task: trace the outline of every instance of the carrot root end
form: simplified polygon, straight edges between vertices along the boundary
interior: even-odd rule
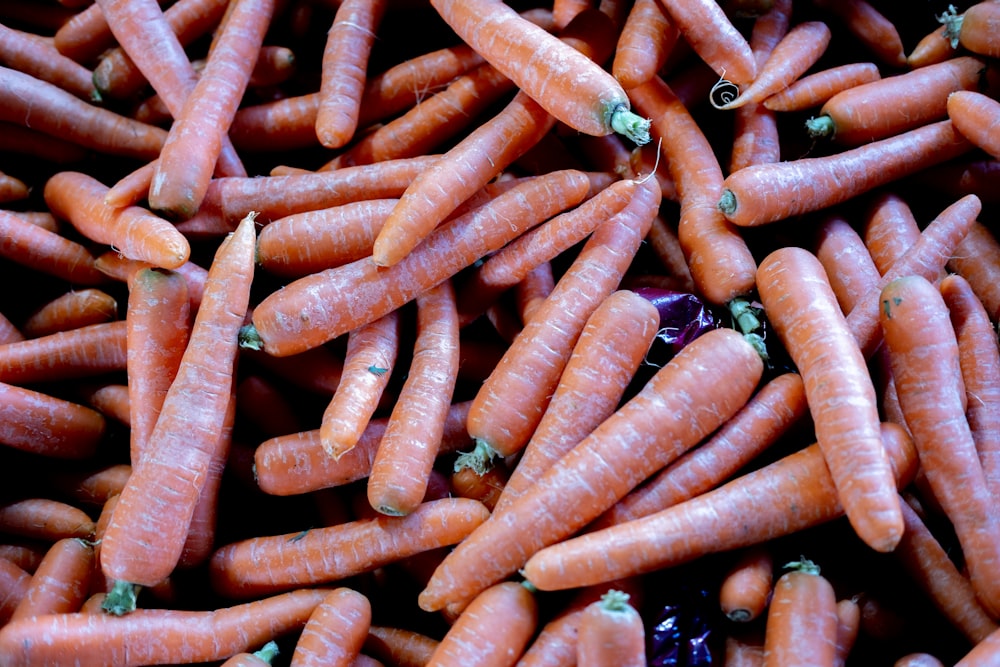
[[[122,616],[135,610],[139,586],[129,582],[118,580],[113,583],[111,590],[106,595],[104,600],[101,605],[101,609],[105,612],[117,616]]]
[[[649,131],[651,124],[650,119],[643,118],[633,112],[625,104],[618,104],[610,114],[609,125],[614,131],[625,136],[637,145],[642,145],[650,142],[650,135]]]

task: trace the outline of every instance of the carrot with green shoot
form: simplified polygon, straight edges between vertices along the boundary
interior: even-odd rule
[[[946,28],[945,36],[950,40],[953,48],[960,46],[973,53],[989,57],[1000,57],[1000,46],[996,39],[996,32],[1000,22],[1000,8],[995,7],[991,1],[980,1],[972,4],[959,14],[950,6],[938,19]]]
[[[777,580],[767,616],[764,637],[764,665],[809,664],[833,664],[836,657],[836,646],[838,623],[836,594],[830,581],[821,575],[819,567],[811,561],[804,559],[784,565],[787,571]]]
[[[577,664],[581,667],[595,667],[613,665],[624,667],[642,667],[646,665],[646,637],[643,620],[636,608],[630,602],[628,593],[611,588],[599,600],[592,603],[584,609],[579,621],[577,649]]]

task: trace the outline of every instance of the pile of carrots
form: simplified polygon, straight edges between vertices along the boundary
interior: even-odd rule
[[[150,665],[154,664],[462,666],[597,665],[998,665],[1000,660],[1000,228],[995,223],[1000,183],[1000,1],[910,5],[872,0],[174,0],[0,2],[0,416],[0,665]],[[663,359],[664,313],[653,294],[682,294],[706,304],[719,322]],[[689,636],[664,645],[663,610],[679,606],[710,628],[697,659]],[[709,606],[690,607],[692,589],[705,593]]]

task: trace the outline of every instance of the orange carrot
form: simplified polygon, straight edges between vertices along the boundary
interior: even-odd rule
[[[668,15],[677,26],[681,35],[703,61],[711,67],[719,76],[737,85],[748,85],[757,75],[756,60],[747,41],[734,26],[717,2],[702,0],[695,2],[681,2],[677,0],[660,0]]]
[[[106,421],[101,414],[89,408],[40,392],[0,382],[0,443],[6,446],[54,458],[85,459],[93,455],[106,430]]]
[[[95,59],[106,49],[114,46],[115,41],[99,6],[92,5],[76,13],[61,25],[53,36],[53,44],[60,53],[80,63],[87,63]]]
[[[253,272],[254,216],[246,217],[237,230],[218,250],[207,277],[204,297],[194,322],[188,344],[148,442],[148,453],[134,472],[122,494],[102,543],[101,564],[104,575],[118,582],[148,586],[158,584],[170,574],[180,558],[190,523],[221,435],[231,393],[237,349],[237,334],[248,308],[249,288]],[[192,399],[198,407],[194,412],[189,408]]]
[[[816,257],[825,269],[831,287],[844,314],[849,313],[860,299],[864,298],[880,280],[880,273],[862,238],[845,218],[836,215],[832,215],[822,221],[816,233],[815,252]]]
[[[90,70],[59,52],[53,44],[31,33],[5,26],[0,26],[0,61],[12,68],[53,84],[84,100],[94,101],[100,98],[95,88]]]
[[[995,662],[1000,654],[1000,631],[995,631],[978,643],[956,663],[954,663],[954,667],[986,667]]]
[[[647,81],[661,70],[679,37],[679,31],[676,25],[669,20],[661,3],[657,0],[638,0],[632,6],[622,28],[614,54],[611,71],[624,89],[628,90]]]
[[[19,604],[26,598],[32,575],[11,561],[4,558],[0,560],[0,623],[6,624]]]
[[[658,468],[666,465],[735,413],[745,403],[760,377],[764,365],[756,351],[740,334],[728,329],[716,329],[696,338],[656,374],[637,395],[606,420],[543,475],[495,521],[489,521],[462,542],[445,558],[417,599],[422,609],[437,610],[449,602],[466,600],[493,583],[515,572],[536,551],[568,536],[590,522]],[[684,390],[680,389],[694,375],[720,392]],[[705,381],[719,373],[727,379],[716,384]],[[607,470],[596,476],[586,474],[595,470]]]
[[[880,274],[884,274],[899,257],[919,238],[920,228],[912,210],[904,199],[897,194],[890,192],[876,197],[870,208],[862,232],[865,245]]]
[[[8,658],[11,667],[45,664],[55,667],[85,663],[121,667],[140,665],[219,661],[277,637],[301,630],[310,615],[328,594],[325,590],[301,589],[280,595],[210,611],[184,611],[168,609],[140,609],[124,617],[95,613],[50,614],[23,619],[6,625],[0,632],[0,652]],[[164,641],[174,631],[187,639],[181,642]]]
[[[386,429],[380,441],[368,480],[367,495],[371,506],[383,514],[398,515],[410,513],[421,503],[426,492],[431,470],[436,460],[457,378],[459,362],[459,328],[454,291],[450,281],[445,281],[416,297],[417,321],[414,345],[408,373],[390,414]]]
[[[539,551],[521,569],[527,580],[542,590],[555,590],[608,581],[686,562],[703,555],[757,544],[841,517],[844,513],[819,446],[812,445],[685,502],[646,517],[569,539]],[[916,473],[917,459],[912,443],[901,426],[885,422],[882,426],[883,439],[900,486],[905,486]]]
[[[770,600],[773,584],[773,556],[767,545],[755,545],[745,550],[725,574],[718,593],[721,610],[731,621],[743,623],[754,620],[764,612]]]
[[[879,79],[881,75],[875,63],[861,62],[835,66],[815,72],[792,83],[785,89],[775,93],[761,102],[766,108],[776,111],[797,111],[821,105],[838,93],[852,87]]]
[[[62,538],[50,547],[34,573],[24,598],[10,617],[11,621],[41,614],[77,612],[82,605],[90,590],[91,581],[96,570],[93,544],[79,538]]]
[[[0,381],[12,384],[25,384],[88,376],[123,370],[126,362],[126,323],[119,321],[90,325],[37,338],[0,345]]]
[[[438,640],[421,633],[403,628],[378,625],[373,625],[369,628],[368,637],[364,640],[363,650],[388,664],[396,665],[400,667],[424,667],[438,644]]]
[[[815,5],[835,14],[860,43],[873,52],[881,61],[890,66],[900,68],[906,66],[906,58],[900,36],[895,26],[874,6],[866,0],[813,0]]]
[[[236,598],[256,597],[269,591],[284,590],[314,583],[333,582],[392,563],[412,555],[459,542],[488,517],[488,512],[479,501],[459,498],[446,498],[423,503],[417,510],[404,517],[379,516],[290,534],[251,538],[223,546],[214,553],[208,567],[213,589],[223,595]]]
[[[0,210],[0,257],[44,273],[53,275],[74,284],[95,285],[104,281],[104,276],[94,267],[95,257],[85,246],[64,236],[31,223],[9,211]]]
[[[962,275],[970,284],[995,322],[1000,314],[1000,261],[1000,243],[992,231],[984,224],[977,221],[972,223],[965,236],[959,241],[947,263],[948,270]]]
[[[353,137],[358,124],[358,120],[366,76],[368,58],[376,36],[376,30],[386,7],[386,0],[345,0],[338,8],[332,25],[328,32],[322,60],[318,110],[315,127],[319,141],[325,148],[337,148],[344,145]]]
[[[232,656],[222,663],[222,667],[268,667],[272,664],[272,660],[279,654],[278,644],[272,639],[259,649],[253,653],[243,652]]]
[[[1000,23],[1000,11],[989,1],[975,2],[960,14],[956,14],[951,6],[938,20],[945,24],[947,37],[951,40],[953,47],[961,46],[971,52],[990,57],[997,57],[1000,53],[1000,49],[995,38],[996,29]]]
[[[786,564],[787,571],[776,582],[772,601],[768,611],[764,639],[764,667],[770,665],[805,664],[833,664],[836,655],[837,615],[837,602],[833,586],[820,572],[818,567],[810,561],[804,560]]]
[[[341,587],[331,590],[310,616],[295,646],[290,663],[295,667],[349,667],[358,655],[367,636],[371,621],[371,604],[365,595],[350,588]]]
[[[4,503],[0,508],[0,531],[14,535],[53,542],[68,537],[75,537],[90,539],[94,536],[95,524],[83,510],[63,502],[46,498],[28,498]]]
[[[127,464],[113,464],[97,469],[88,469],[55,475],[55,481],[60,492],[65,494],[75,502],[95,506],[103,506],[111,496],[119,494],[131,472],[131,466]]]
[[[96,288],[89,288],[67,292],[44,304],[32,313],[23,323],[21,329],[26,337],[38,337],[83,326],[107,322],[117,317],[117,301],[108,293]]]
[[[629,601],[629,594],[611,588],[597,601],[590,604],[582,612],[579,623],[579,639],[577,645],[577,664],[581,667],[594,667],[616,665],[624,667],[642,667],[646,666],[645,633],[642,616]]]
[[[1000,103],[993,98],[974,90],[958,90],[947,96],[947,113],[957,130],[978,147],[995,157],[1000,156],[1000,144],[995,137],[995,128],[1000,116]]]

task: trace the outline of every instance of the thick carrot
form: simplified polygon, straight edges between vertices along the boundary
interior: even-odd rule
[[[459,542],[487,518],[488,512],[479,501],[459,498],[446,498],[423,503],[417,510],[404,517],[379,516],[290,534],[251,538],[223,546],[214,553],[208,567],[213,589],[223,595],[235,598],[255,597],[267,592],[301,587],[310,583],[329,583],[378,568],[422,552]]]
[[[0,381],[12,384],[26,384],[89,376],[123,370],[126,364],[126,322],[119,320],[111,322],[85,326],[74,330],[59,332],[38,338],[0,345]]]
[[[660,0],[670,18],[677,26],[680,34],[700,58],[713,69],[720,78],[724,78],[737,85],[748,85],[757,75],[756,60],[747,41],[735,27],[718,3],[710,0],[699,0],[695,2],[683,2],[676,0]]]
[[[953,47],[961,46],[969,51],[983,56],[994,57],[1000,56],[1000,48],[995,37],[997,28],[1000,24],[1000,10],[988,1],[975,2],[960,14],[956,14],[951,6],[939,20],[946,25],[946,35],[952,42]]]
[[[541,104],[548,112],[571,127],[586,134],[603,135],[618,131],[639,144],[647,143],[649,122],[631,112],[629,99],[613,76],[587,57],[556,37],[518,15],[515,10],[496,0],[432,0],[432,5],[455,32],[495,67],[515,82],[518,88]]]
[[[759,355],[739,333],[719,328],[699,336],[656,373],[643,389],[569,452],[498,518],[483,525],[446,557],[417,599],[422,609],[437,610],[450,602],[465,600],[521,567],[532,553],[572,534],[608,508],[654,471],[673,460],[743,407],[764,369]],[[698,376],[699,391],[681,389]],[[706,381],[719,373],[720,383]],[[718,393],[703,391],[708,386],[719,389]]]
[[[96,288],[87,288],[79,290],[73,290],[60,295],[44,304],[30,314],[21,327],[22,333],[27,337],[39,337],[84,326],[111,321],[118,316],[118,307],[116,299],[108,293]]]
[[[59,52],[53,44],[34,34],[2,25],[0,29],[0,61],[12,68],[53,84],[69,92],[83,100],[93,101],[99,98],[93,82],[91,71],[77,62]]]
[[[873,5],[866,0],[812,0],[815,5],[836,15],[856,39],[879,58],[882,62],[891,67],[901,68],[906,66],[906,58],[901,38],[894,24]]]
[[[16,263],[79,285],[98,285],[106,280],[95,266],[95,257],[87,247],[60,234],[36,225],[9,211],[0,210],[0,257]]]
[[[6,624],[0,632],[0,652],[8,658],[10,667],[44,664],[58,667],[62,665],[99,664],[109,667],[124,667],[141,665],[219,661],[275,638],[301,630],[314,610],[328,594],[326,590],[301,589],[272,597],[210,611],[184,611],[168,609],[139,609],[125,617],[85,612],[41,615]],[[171,635],[184,637],[184,641],[167,641]]]
[[[89,594],[91,581],[96,570],[96,563],[93,544],[79,538],[71,537],[58,540],[49,549],[33,574],[25,596],[11,615],[10,620],[52,613],[69,613],[78,611]]]
[[[804,560],[785,565],[788,570],[776,581],[773,597],[768,611],[764,637],[764,667],[797,664],[833,665],[836,654],[836,639],[838,622],[836,593],[831,582],[821,575],[818,567],[810,561]]]
[[[56,458],[85,459],[93,455],[106,431],[106,421],[101,414],[91,409],[45,393],[0,382],[0,443],[6,446],[37,454]]]
[[[336,390],[323,412],[320,429],[320,440],[327,455],[336,460],[354,448],[379,404],[389,380],[395,372],[395,362],[398,356],[400,333],[400,317],[397,311],[391,311],[385,315],[349,332],[342,375]]]
[[[772,552],[767,545],[755,545],[745,549],[726,572],[721,582],[718,595],[721,611],[732,621],[742,623],[753,621],[765,611],[770,600],[774,582],[774,565]]]
[[[679,31],[676,25],[668,19],[663,6],[658,0],[638,0],[632,6],[622,28],[614,54],[611,70],[612,74],[626,90],[642,84],[661,70],[679,37]]]
[[[363,651],[388,664],[396,665],[400,667],[424,667],[435,649],[439,640],[422,633],[398,627],[378,625],[373,625],[369,628],[368,637],[364,640]]]
[[[525,565],[522,571],[527,580],[542,590],[556,590],[608,581],[686,562],[703,555],[758,544],[842,517],[843,511],[823,456],[817,445],[812,445],[685,502],[646,517],[569,539],[539,551]],[[903,427],[886,422],[882,426],[883,440],[901,487],[909,483],[917,470],[917,454]]]
[[[347,587],[339,587],[330,591],[312,613],[296,643],[290,664],[294,667],[349,667],[360,652],[370,627],[372,610],[368,598],[362,593]]]
[[[416,249],[392,267],[379,267],[367,258],[296,280],[262,300],[254,310],[252,331],[247,330],[246,343],[256,338],[255,344],[273,356],[283,356],[315,347],[395,309],[513,239],[522,232],[583,199],[589,190],[589,178],[583,173],[572,169],[540,176],[519,185],[483,206],[457,218],[436,230]],[[292,322],[282,314],[288,308],[296,314]]]
[[[798,111],[821,105],[838,93],[849,88],[876,80],[881,77],[878,67],[874,63],[863,62],[832,66],[803,77],[792,83],[785,89],[775,93],[761,102],[765,107],[774,111]]]
[[[956,129],[978,147],[994,157],[1000,156],[1000,143],[996,138],[996,128],[1000,114],[1000,102],[989,96],[974,90],[958,90],[947,96],[947,113]]]
[[[247,85],[252,68],[271,18],[273,3],[269,0],[242,0],[234,5],[221,26],[206,67],[185,101],[182,113],[175,120],[158,158],[149,193],[149,206],[176,218],[187,219],[194,215],[204,197],[231,122]]]
[[[104,196],[109,189],[92,177],[81,172],[60,171],[46,181],[44,193],[45,200],[51,211],[58,217],[68,221],[83,234],[95,242],[111,245],[126,257],[170,269],[176,268],[187,261],[190,255],[190,244],[174,225],[139,206],[113,208],[104,204]]]
[[[53,542],[68,537],[77,537],[90,540],[94,535],[95,525],[86,512],[74,506],[64,502],[47,498],[28,498],[7,502],[0,506],[0,531],[14,535]]]
[[[578,626],[579,637],[577,645],[577,664],[581,667],[594,667],[616,665],[623,667],[642,667],[646,665],[645,635],[644,622],[638,611],[629,601],[629,594],[612,588],[597,601],[590,604],[582,612]]]
[[[416,298],[416,335],[407,376],[391,411],[386,429],[380,441],[368,480],[367,495],[371,506],[383,514],[397,515],[411,513],[421,503],[426,492],[431,471],[437,457],[457,379],[459,363],[459,328],[454,291],[451,281],[444,281]]]
[[[194,511],[220,438],[230,398],[237,350],[237,334],[248,308],[249,290],[253,272],[254,217],[250,214],[218,250],[207,277],[204,297],[195,319],[188,344],[148,442],[148,453],[133,474],[121,495],[112,520],[102,541],[101,563],[104,574],[117,582],[147,586],[158,584],[170,574],[180,557]]]
[[[920,228],[912,210],[906,200],[896,193],[888,192],[877,196],[869,208],[861,231],[865,245],[880,274],[884,274],[891,266],[919,238]]]
[[[315,128],[320,144],[327,148],[337,148],[346,144],[354,135],[357,127],[366,77],[368,59],[376,37],[376,30],[386,7],[386,0],[345,0],[337,9],[333,23],[327,34],[322,60],[318,107]]]
[[[892,281],[882,289],[880,318],[901,409],[920,456],[922,469],[937,501],[953,526],[960,544],[973,588],[985,609],[993,615],[1000,605],[997,588],[1000,578],[994,570],[1000,562],[1000,524],[991,491],[987,484],[963,406],[964,390],[956,338],[946,305],[937,287],[921,276],[909,276]]]
[[[822,157],[802,158],[771,164],[753,165],[726,176],[718,206],[728,220],[739,226],[755,226],[826,208],[935,164],[942,163],[972,149],[972,144],[958,133],[949,121],[940,121],[838,153]]]
[[[477,393],[470,411],[468,426],[470,435],[492,451],[505,457],[525,447],[538,424],[588,318],[618,286],[655,214],[660,200],[660,191],[652,181],[645,181],[627,206],[596,229],[538,312],[515,339]]]

